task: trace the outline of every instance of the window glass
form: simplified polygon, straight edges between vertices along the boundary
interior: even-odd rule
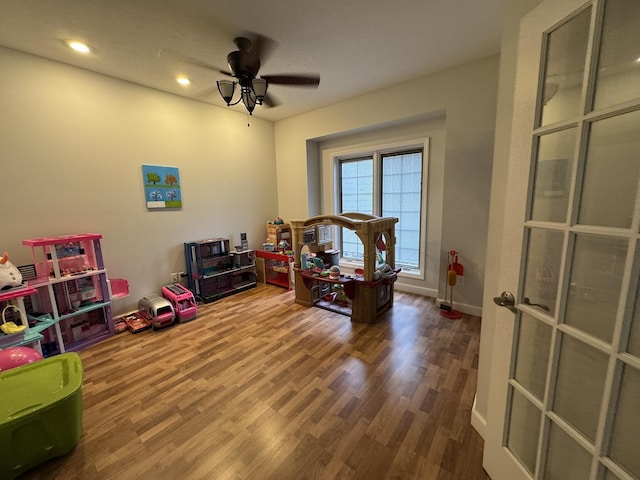
[[[376,153],[370,156],[339,160],[339,212],[355,212],[388,217],[395,217],[399,219],[395,229],[396,240],[395,249],[395,264],[405,272],[411,271],[419,272],[421,251],[420,240],[423,234],[422,223],[423,149]],[[353,231],[342,228],[340,249],[342,258],[351,261],[363,261],[364,249],[362,243]]]
[[[373,203],[373,157],[340,161],[340,212],[355,212],[369,214],[374,214]],[[353,231],[342,227],[342,257],[351,260],[363,260],[364,251],[362,243]]]
[[[395,227],[396,241],[395,264],[405,269],[419,269],[421,209],[422,165],[422,151],[382,156],[382,216],[397,217],[399,220]]]

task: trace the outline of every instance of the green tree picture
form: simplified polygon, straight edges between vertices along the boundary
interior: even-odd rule
[[[161,180],[160,176],[156,173],[152,172],[148,172],[147,175],[147,182],[155,184],[161,181]]]

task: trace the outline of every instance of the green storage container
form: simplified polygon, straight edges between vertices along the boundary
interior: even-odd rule
[[[82,429],[82,390],[83,372],[80,358],[77,353],[66,353],[0,372],[0,479],[11,479],[47,460],[68,453],[77,445]]]

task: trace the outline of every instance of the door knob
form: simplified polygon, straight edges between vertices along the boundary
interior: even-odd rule
[[[503,291],[499,297],[494,297],[494,303],[499,306],[504,307],[515,313],[517,312],[515,305],[515,297],[511,292],[507,291]]]
[[[546,305],[537,303],[532,303],[528,297],[524,297],[523,302],[523,303],[531,306],[535,306],[539,307],[548,312],[550,312],[550,307]]]

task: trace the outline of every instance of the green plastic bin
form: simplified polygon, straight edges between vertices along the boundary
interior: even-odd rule
[[[82,430],[82,414],[83,410],[82,395],[83,370],[80,358],[77,353],[66,353],[11,369],[0,373],[0,479],[11,479],[49,459],[69,453],[77,444]]]

